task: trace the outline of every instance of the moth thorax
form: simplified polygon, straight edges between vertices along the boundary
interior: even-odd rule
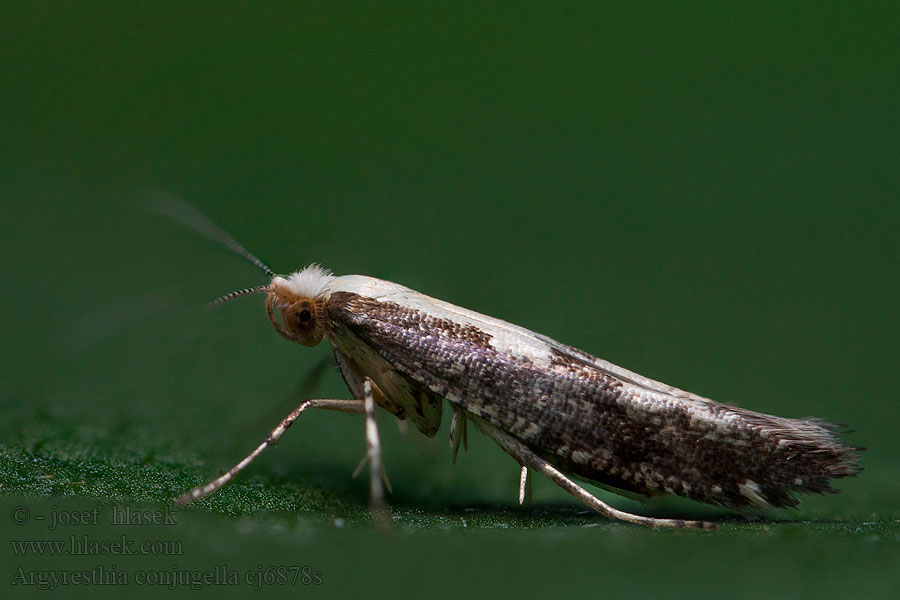
[[[323,315],[323,300],[301,296],[276,288],[270,291],[267,297],[267,315],[278,333],[287,340],[307,346],[314,346],[322,341],[325,331]]]

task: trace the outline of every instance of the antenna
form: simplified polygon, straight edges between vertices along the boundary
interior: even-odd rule
[[[231,292],[213,300],[209,304],[212,306],[217,306],[238,297],[254,293],[269,292],[271,288],[269,284],[248,288],[247,288]]]
[[[215,223],[205,214],[195,207],[176,195],[152,188],[145,188],[143,192],[148,199],[148,211],[168,217],[194,230],[207,238],[217,242],[237,255],[242,257],[261,270],[271,278],[277,274],[261,260],[242,245],[229,233]],[[214,305],[226,301],[231,293],[213,302]],[[231,294],[240,295],[251,292],[245,289]],[[251,291],[262,291],[254,287]]]

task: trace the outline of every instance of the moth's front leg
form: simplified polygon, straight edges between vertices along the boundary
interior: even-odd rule
[[[226,484],[266,449],[276,444],[279,439],[304,411],[310,408],[317,408],[357,414],[364,412],[365,408],[363,400],[329,399],[313,399],[304,401],[296,408],[275,427],[261,444],[242,460],[222,475],[205,485],[197,487],[179,496],[176,501],[183,505],[214,492]]]

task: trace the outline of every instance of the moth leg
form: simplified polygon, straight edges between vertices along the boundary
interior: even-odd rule
[[[523,465],[521,468],[519,491],[519,504],[521,505],[528,501],[530,501],[532,493],[531,479],[529,477],[529,472],[528,467]]]
[[[376,398],[384,405],[389,405],[390,401],[374,380],[368,376],[347,356],[335,349],[334,356],[343,377],[352,395],[363,402],[366,428],[366,454],[354,473],[354,477],[368,461],[370,465],[370,481],[369,508],[378,525],[383,527],[389,525],[390,515],[384,496],[383,480],[389,490],[390,484],[383,465],[380,439],[375,418]]]
[[[356,478],[370,461],[370,457],[367,451],[357,465],[350,478]],[[392,487],[383,464],[382,463],[381,474],[381,478],[388,493],[393,493]]]
[[[390,526],[390,512],[385,499],[382,477],[386,477],[382,460],[382,452],[375,414],[376,403],[374,395],[376,391],[381,392],[370,378],[366,377],[363,382],[366,437],[367,457],[370,463],[369,498],[369,509],[379,526],[383,528]]]
[[[197,487],[183,494],[175,500],[182,505],[212,493],[230,481],[233,477],[247,466],[261,453],[267,448],[275,444],[285,432],[304,411],[310,408],[319,408],[355,414],[362,414],[365,410],[365,404],[363,400],[330,399],[311,399],[303,402],[298,406],[274,428],[263,442],[247,456],[224,474],[205,485]]]
[[[477,423],[481,429],[508,453],[514,457],[523,467],[539,471],[569,493],[608,518],[654,527],[695,528],[713,530],[717,529],[716,524],[711,522],[676,519],[663,519],[641,516],[618,510],[601,501],[566,476],[550,463],[537,455],[518,439],[500,430],[491,424],[479,419]]]
[[[450,429],[450,443],[452,455],[452,464],[456,463],[458,453],[461,443],[465,451],[467,447],[466,413],[458,407],[454,407],[454,411],[451,422]]]
[[[370,449],[368,430],[368,420],[367,422],[367,431],[366,435],[367,441],[367,448],[366,452],[351,475],[352,478],[356,478],[362,471],[365,466],[371,462],[374,453]],[[389,493],[393,492],[392,487],[382,460],[380,471],[380,475],[385,487]],[[366,378],[363,382],[367,381],[371,382],[371,390],[373,397],[375,393],[382,394],[380,388],[370,379]],[[378,454],[380,457],[380,440],[378,436],[377,424],[376,422],[375,437],[375,441],[378,447]],[[364,397],[366,393],[365,386],[363,386],[363,393]],[[374,423],[374,410],[371,417]]]

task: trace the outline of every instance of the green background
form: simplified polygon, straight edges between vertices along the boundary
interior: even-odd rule
[[[739,3],[639,4],[112,3],[4,2],[0,6],[0,181],[4,360],[0,365],[0,535],[6,540],[132,537],[183,542],[182,556],[34,557],[1,548],[4,586],[24,570],[116,568],[120,571],[227,568],[240,573],[281,565],[309,566],[324,577],[321,586],[272,585],[259,592],[322,598],[376,593],[412,597],[681,595],[888,597],[900,593],[898,282],[900,158],[900,87],[896,4],[778,3],[750,8]],[[179,225],[148,213],[140,191],[148,186],[178,195],[203,210],[281,273],[317,261],[336,272],[375,275],[533,329],[652,377],[725,402],[785,416],[817,416],[855,428],[848,441],[865,446],[863,475],[837,484],[844,491],[754,520],[677,499],[638,504],[600,492],[616,506],[658,515],[722,518],[721,532],[655,531],[602,520],[541,479],[531,505],[516,505],[518,465],[473,430],[468,453],[451,465],[445,424],[435,440],[400,433],[387,414],[380,420],[397,526],[385,536],[374,529],[365,512],[366,478],[349,478],[364,450],[361,420],[333,413],[305,414],[285,438],[225,490],[177,515],[177,526],[122,527],[111,524],[111,503],[161,511],[170,497],[226,469],[258,443],[303,395],[347,397],[339,375],[327,369],[317,386],[300,385],[328,351],[289,345],[272,331],[258,297],[206,310],[208,298],[266,281],[261,273]],[[99,505],[101,523],[50,529],[35,518]],[[246,597],[247,586],[178,588],[187,597]],[[70,585],[65,594],[120,598],[116,586]],[[7,598],[45,595],[22,585],[7,588]],[[18,526],[9,517],[18,505],[30,510],[30,522]],[[159,594],[160,587],[142,586],[129,595]]]

